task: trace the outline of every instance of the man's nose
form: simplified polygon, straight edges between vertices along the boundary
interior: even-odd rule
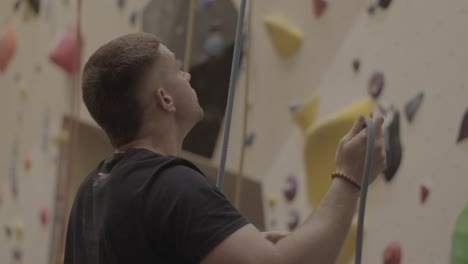
[[[191,74],[190,73],[186,73],[186,77],[187,81],[190,81],[191,79]]]

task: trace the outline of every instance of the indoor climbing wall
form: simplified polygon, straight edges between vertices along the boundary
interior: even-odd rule
[[[81,53],[84,60],[100,45],[111,38],[137,29],[140,22],[140,15],[145,1],[99,1],[83,0],[82,12],[83,16],[81,38],[77,33],[77,1],[33,0],[0,0],[0,87],[2,87],[0,119],[2,123],[0,135],[0,144],[3,150],[0,155],[0,263],[32,263],[45,264],[54,263],[61,258],[61,251],[62,228],[68,214],[68,203],[63,204],[68,194],[64,193],[65,187],[59,179],[65,178],[65,164],[61,162],[71,134],[64,128],[64,120],[71,115],[71,100],[73,88],[73,74],[78,70],[74,59]],[[89,116],[81,105],[81,115],[87,124],[92,122]]]
[[[354,7],[350,10],[343,1],[330,1],[321,17],[317,20],[310,6],[312,1],[302,1],[294,4],[295,8],[274,2],[275,7],[283,16],[296,24],[304,34],[303,44],[296,56],[283,59],[271,55],[269,59],[255,59],[255,72],[267,72],[280,67],[285,67],[275,78],[277,85],[269,86],[267,93],[261,85],[254,85],[255,92],[262,90],[267,100],[281,100],[280,104],[270,104],[271,118],[263,118],[272,126],[269,133],[258,133],[257,142],[270,140],[275,155],[263,176],[265,199],[266,226],[270,229],[286,229],[296,224],[298,216],[302,222],[325,192],[330,180],[328,170],[333,168],[333,157],[338,138],[359,113],[368,114],[372,108],[384,111],[387,119],[384,127],[387,150],[387,167],[369,190],[364,243],[363,263],[462,263],[468,263],[467,253],[468,239],[466,213],[468,179],[466,175],[468,151],[467,128],[468,95],[467,56],[465,51],[468,41],[462,25],[468,23],[468,2],[459,0],[448,3],[435,0],[421,0],[401,1],[395,0],[376,3],[369,1],[345,1]],[[330,47],[336,47],[326,64],[320,61],[326,55],[315,53],[324,37]],[[269,49],[272,45],[268,35],[262,32],[256,35],[255,48]],[[297,181],[297,195],[292,202],[288,193],[291,188],[291,176]],[[341,22],[348,27],[340,33],[341,38],[333,37],[336,31],[330,26]],[[276,128],[288,135],[278,140],[272,140]],[[285,106],[294,94],[298,98],[288,111]],[[340,258],[340,263],[352,263],[351,256]],[[299,14],[308,17],[305,24],[295,9],[306,10]],[[272,13],[258,8],[257,17]],[[314,78],[315,67],[320,68],[320,78]],[[272,58],[279,58],[275,63],[264,63]],[[256,27],[264,26],[261,21],[257,21]],[[309,38],[314,44],[305,45]],[[253,121],[250,127],[257,127]],[[284,113],[276,114],[281,109]]]

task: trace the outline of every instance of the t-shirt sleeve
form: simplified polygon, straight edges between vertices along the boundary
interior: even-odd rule
[[[185,263],[198,263],[212,250],[220,243],[234,232],[249,222],[206,177],[196,170],[185,165],[179,165],[169,168],[160,173],[152,185],[146,210],[150,210],[152,235],[155,245],[159,250],[164,249],[179,261]]]

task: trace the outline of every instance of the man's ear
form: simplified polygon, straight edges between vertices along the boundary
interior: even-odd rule
[[[168,93],[166,89],[163,88],[159,88],[155,96],[156,96],[157,103],[160,108],[164,111],[170,112],[174,112],[176,110],[172,96]]]

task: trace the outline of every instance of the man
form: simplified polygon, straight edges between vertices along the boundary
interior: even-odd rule
[[[90,58],[84,68],[82,87],[84,101],[91,115],[107,134],[116,151],[101,163],[84,181],[78,190],[70,216],[66,241],[65,263],[146,263],[261,264],[332,263],[336,260],[354,214],[360,190],[355,185],[361,182],[366,145],[365,118],[360,117],[349,132],[342,140],[337,151],[336,165],[338,172],[345,176],[333,179],[330,189],[312,215],[295,231],[284,237],[280,234],[262,234],[239,213],[216,187],[212,185],[198,168],[188,161],[178,157],[184,138],[194,125],[203,118],[203,111],[198,103],[196,92],[189,86],[190,75],[178,68],[174,54],[163,45],[155,36],[144,33],[135,33],[122,36],[102,46]],[[375,118],[377,133],[372,179],[383,169],[385,159],[381,131],[383,118]]]

